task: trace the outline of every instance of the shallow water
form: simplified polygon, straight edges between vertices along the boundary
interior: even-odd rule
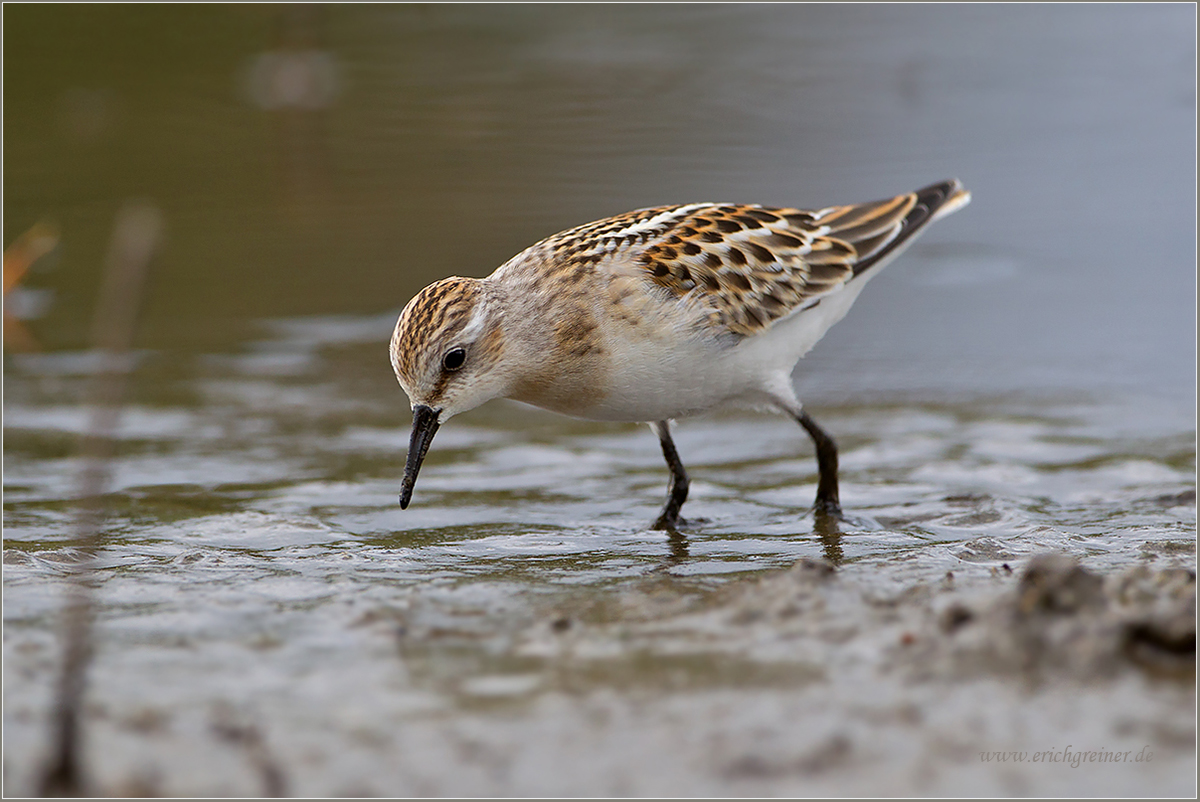
[[[43,350],[4,357],[4,776],[8,793],[28,793],[48,736],[46,717],[59,657],[56,628],[71,567],[89,372],[86,327],[113,212],[125,196],[151,194],[163,208],[169,237],[156,266],[110,481],[96,584],[97,652],[89,674],[88,761],[108,792],[483,795],[636,794],[1194,793],[1194,686],[1127,670],[1098,684],[1063,676],[1033,688],[999,675],[930,683],[900,677],[894,651],[950,598],[987,599],[1009,591],[1033,554],[1062,550],[1105,576],[1138,566],[1195,569],[1194,10],[1177,7],[867,7],[523,8],[349,7],[294,20],[268,9],[149,11],[5,7],[5,243],[46,215],[59,222],[63,242],[23,288],[51,294],[44,316],[25,322]],[[879,278],[795,374],[802,399],[840,445],[845,522],[834,529],[814,525],[815,463],[804,431],[782,417],[730,411],[678,423],[675,440],[693,481],[681,538],[650,531],[668,480],[656,439],[646,427],[574,421],[501,401],[456,418],[437,434],[408,511],[396,505],[410,416],[388,367],[385,344],[400,307],[423,283],[451,273],[481,275],[539,237],[595,217],[657,203],[706,199],[814,205],[894,194],[955,173],[976,195],[971,206],[939,224]],[[247,81],[295,36],[334,59],[337,93],[316,111],[264,111]],[[1154,748],[1158,764],[1077,770],[980,766],[980,750],[1061,748]],[[800,618],[774,617],[784,576],[805,557],[835,564],[839,580]]]
[[[1010,586],[996,577],[1046,549],[1077,555],[1095,569],[1195,567],[1194,441],[1186,417],[1132,398],[1125,406],[1077,399],[920,401],[833,406],[813,411],[842,442],[843,501],[850,515],[838,532],[818,531],[806,508],[815,490],[815,465],[801,429],[779,417],[729,414],[681,423],[676,442],[694,477],[688,527],[679,540],[647,530],[665,491],[666,474],[653,434],[644,427],[579,423],[512,404],[495,404],[450,423],[438,436],[409,511],[395,505],[406,431],[392,424],[394,387],[370,375],[379,347],[314,345],[326,321],[309,321],[282,340],[358,380],[316,382],[246,373],[237,361],[212,360],[173,392],[205,398],[203,406],[133,406],[126,411],[122,452],[115,461],[97,590],[99,651],[91,673],[95,759],[109,788],[195,793],[258,793],[266,786],[242,747],[219,733],[249,727],[271,743],[271,761],[295,793],[653,793],[880,791],[909,756],[899,732],[847,729],[845,711],[816,700],[829,693],[868,710],[917,709],[988,715],[973,697],[948,692],[925,700],[871,677],[837,644],[802,649],[773,630],[730,652],[731,625],[721,620],[680,625],[673,616],[725,607],[719,594],[772,576],[803,558],[825,558],[860,583],[869,598],[901,598],[954,572],[960,587],[978,592]],[[21,788],[46,734],[42,718],[58,655],[53,635],[73,550],[69,499],[80,464],[69,447],[86,411],[66,402],[78,378],[33,373],[28,362],[18,381],[9,376],[6,443],[5,640],[10,783]],[[730,719],[722,737],[738,748],[693,744],[725,756],[715,777],[695,767],[678,739],[715,705]],[[826,787],[791,767],[865,748],[889,756],[865,784],[852,773]],[[1176,741],[1134,733],[1180,767],[1127,788],[1186,788],[1186,724],[1161,711],[1142,714],[1174,728]],[[825,732],[823,740],[768,748],[754,732],[781,726],[779,704]],[[1154,711],[1165,691],[1131,688],[1101,692],[1119,710]],[[874,629],[851,607],[838,626],[864,631],[857,649],[887,649],[899,635]],[[665,754],[656,770],[630,753],[615,731],[646,727],[641,748]],[[531,756],[500,745],[515,737],[534,751],[563,748],[562,764],[519,768]],[[1001,727],[980,748],[1035,748]],[[1017,704],[1003,681],[988,692],[1000,709]],[[496,775],[480,768],[481,755],[495,749]],[[559,736],[594,757],[581,764]],[[849,687],[877,686],[866,701]]]

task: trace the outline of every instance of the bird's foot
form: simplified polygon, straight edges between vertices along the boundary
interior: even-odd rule
[[[671,515],[664,511],[656,520],[650,528],[655,531],[677,532],[680,528],[685,527],[689,524],[688,520],[677,514]]]
[[[838,501],[834,499],[818,497],[814,503],[812,510],[814,518],[822,519],[830,519],[839,521],[844,520],[845,517]]]

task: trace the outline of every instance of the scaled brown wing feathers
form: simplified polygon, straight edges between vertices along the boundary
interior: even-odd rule
[[[918,230],[957,187],[957,182],[946,182],[881,201],[812,210],[764,207],[753,205],[702,205],[679,217],[668,231],[647,244],[639,257],[652,282],[678,297],[687,296],[711,310],[708,321],[733,334],[745,336],[760,332],[779,319],[816,303],[821,297],[866,271]]]
[[[872,268],[932,219],[940,206],[965,194],[956,180],[950,180],[885,200],[813,210],[730,204],[699,204],[641,209],[559,233],[529,250],[547,254],[538,263],[568,277],[616,263],[629,264],[655,288],[698,308],[710,330],[740,337],[759,333],[780,319],[817,303],[819,299]]]

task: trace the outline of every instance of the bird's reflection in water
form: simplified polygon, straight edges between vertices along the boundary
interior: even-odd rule
[[[668,533],[668,551],[667,564],[670,566],[681,564],[689,558],[688,543],[686,535],[673,530]]]
[[[840,525],[842,520],[840,516],[817,512],[814,516],[813,532],[820,537],[823,547],[823,556],[830,564],[836,567],[842,564],[844,557],[841,541],[842,535]]]
[[[841,543],[842,534],[841,525],[843,520],[841,516],[817,511],[814,515],[813,532],[820,538],[823,548],[823,558],[836,568],[844,562],[844,554]],[[664,567],[668,569],[687,561],[690,556],[687,535],[673,528],[667,532],[668,552]]]

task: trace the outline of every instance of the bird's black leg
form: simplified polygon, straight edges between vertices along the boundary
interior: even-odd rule
[[[684,521],[678,514],[688,495],[689,480],[685,469],[679,457],[671,436],[668,421],[661,421],[651,424],[659,438],[664,457],[672,473],[666,503],[652,528],[658,530],[675,531]]]
[[[842,513],[839,501],[838,482],[838,456],[835,442],[806,412],[802,411],[795,415],[796,420],[802,425],[814,441],[819,471],[819,480],[814,509],[814,514],[842,518]]]

